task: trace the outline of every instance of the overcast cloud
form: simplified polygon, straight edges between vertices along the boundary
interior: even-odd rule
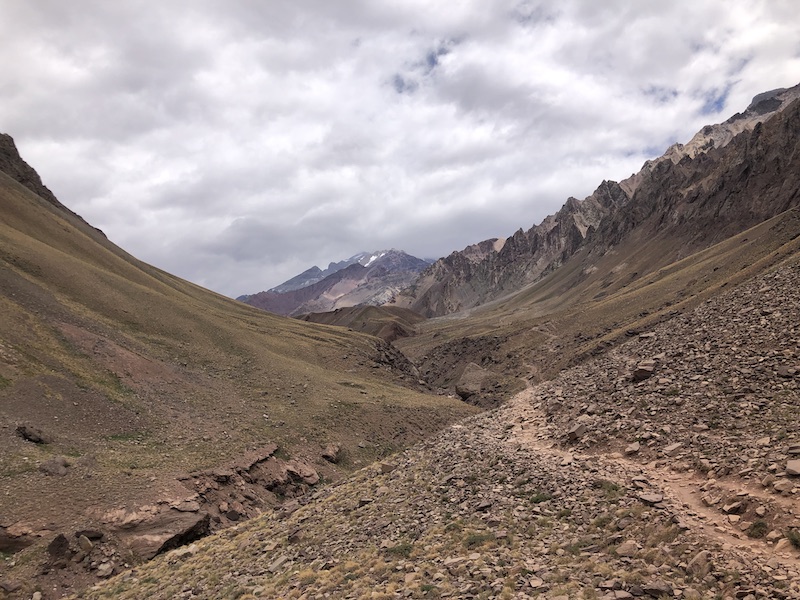
[[[22,154],[61,200],[138,258],[230,296],[267,289],[305,269],[365,251],[394,247],[422,257],[439,257],[485,238],[503,237],[541,221],[571,196],[587,197],[603,179],[622,180],[676,141],[685,142],[705,124],[719,122],[746,108],[754,94],[800,83],[800,21],[795,0],[559,1],[281,0],[141,0],[4,0],[0,6],[0,48],[5,59],[0,75],[0,130],[13,136]]]

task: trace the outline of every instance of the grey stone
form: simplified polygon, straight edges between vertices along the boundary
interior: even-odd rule
[[[81,550],[86,554],[90,553],[94,547],[93,543],[85,535],[81,535],[78,539],[78,543]]]
[[[653,506],[662,502],[664,498],[662,494],[652,493],[643,493],[639,495],[639,499],[646,504]]]
[[[68,472],[69,461],[64,456],[56,456],[42,463],[39,468],[45,474],[52,476],[66,476]]]

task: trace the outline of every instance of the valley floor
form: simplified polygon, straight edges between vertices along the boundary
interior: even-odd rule
[[[502,408],[453,426],[429,441],[396,457],[394,462],[373,465],[345,481],[319,492],[295,513],[259,519],[174,552],[82,595],[87,598],[404,598],[442,597],[463,598],[662,598],[800,598],[800,561],[789,544],[750,539],[720,511],[706,507],[699,499],[704,481],[656,463],[643,465],[621,457],[565,451],[547,431],[551,428],[529,389]]]
[[[592,360],[519,394],[504,406],[457,423],[424,442],[307,497],[297,510],[264,516],[165,555],[82,593],[81,598],[502,598],[597,599],[652,598],[721,599],[800,598],[800,473],[796,472],[800,443],[796,424],[800,421],[799,265],[794,261],[771,271]]]

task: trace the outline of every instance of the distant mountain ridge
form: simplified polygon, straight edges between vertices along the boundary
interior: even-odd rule
[[[429,266],[409,287],[398,294],[393,303],[432,318],[478,306],[520,290],[559,268],[580,252],[588,252],[596,260],[628,236],[639,236],[642,242],[659,238],[669,240],[669,247],[653,264],[666,264],[729,237],[800,203],[796,146],[800,106],[800,85],[758,94],[743,113],[737,113],[723,123],[705,126],[687,144],[674,144],[659,159],[646,161],[640,171],[621,182],[605,181],[583,201],[570,197],[560,210],[527,231],[521,229],[505,240],[491,239],[453,253]],[[783,179],[783,185],[774,186],[775,179]]]
[[[361,252],[345,260],[337,262],[330,262],[327,268],[323,270],[316,265],[293,277],[279,285],[269,289],[270,292],[283,293],[303,288],[312,285],[333,274],[351,265],[357,263],[366,266],[384,254],[389,251],[385,250],[372,253],[365,252]]]
[[[294,316],[308,313],[325,312],[341,308],[362,305],[380,305],[391,301],[396,293],[415,279],[418,274],[430,265],[430,261],[418,258],[396,249],[389,249],[370,253],[361,252],[346,260],[330,264],[324,271],[315,266],[269,290],[236,298],[250,305],[281,315]]]

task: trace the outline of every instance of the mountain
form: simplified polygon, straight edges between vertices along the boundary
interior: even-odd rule
[[[454,399],[431,394],[413,365],[384,341],[357,332],[275,316],[208,291],[135,259],[57,201],[18,153],[11,137],[1,136],[0,143],[0,431],[0,597],[29,598],[37,591],[48,599],[82,589],[116,571],[256,515],[273,510],[428,435],[475,410]]]
[[[786,89],[757,97],[741,118],[705,129],[696,145],[676,146],[623,183],[605,182],[586,200],[570,199],[559,212],[530,230],[473,245],[429,267],[407,298],[437,317],[413,324],[416,334],[393,341],[431,385],[492,409],[462,421],[315,494],[307,494],[294,512],[268,513],[233,530],[177,550],[87,591],[85,598],[257,597],[286,598],[685,598],[800,599],[800,518],[796,499],[800,489],[800,206],[800,102]],[[386,318],[386,312],[362,316],[340,312],[342,324]],[[753,122],[727,137],[744,120]]]
[[[345,260],[337,262],[331,262],[325,270],[323,270],[316,266],[310,268],[279,285],[269,289],[268,291],[278,293],[283,293],[300,289],[318,282],[326,277],[335,273],[353,264],[358,263],[366,266],[366,264],[377,257],[381,253],[371,253],[361,252]],[[242,300],[248,296],[243,296],[236,299]]]
[[[724,239],[798,204],[797,181],[796,124],[800,86],[760,94],[743,113],[738,113],[722,124],[706,126],[685,145],[675,144],[659,159],[647,161],[640,172],[619,183],[605,181],[585,200],[568,199],[560,211],[525,232],[521,229],[505,240],[489,240],[439,260],[421,273],[417,280],[396,296],[394,303],[429,317],[449,314],[501,298],[541,279],[584,250],[597,259],[626,239],[634,237],[652,246],[658,239],[667,242],[658,256],[639,267],[637,277]],[[775,177],[783,182],[775,186]]]
[[[325,312],[339,308],[360,305],[379,305],[390,301],[398,291],[407,285],[424,269],[430,265],[428,261],[411,256],[404,252],[392,249],[368,253],[360,253],[345,261],[330,264],[326,272],[314,267],[269,291],[238,297],[240,301],[276,314],[293,316],[314,312]],[[319,275],[319,280],[312,282]]]

